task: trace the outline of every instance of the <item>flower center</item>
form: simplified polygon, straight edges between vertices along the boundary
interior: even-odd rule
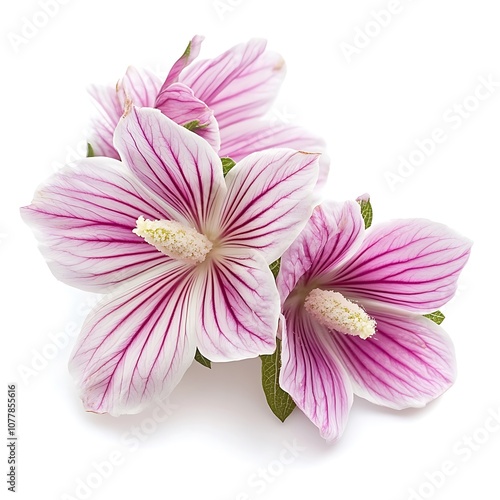
[[[152,221],[140,216],[136,222],[136,228],[132,230],[135,234],[143,238],[148,243],[154,246],[161,252],[174,259],[190,261],[197,263],[203,262],[213,246],[211,241],[204,235],[199,233],[194,229],[183,225],[175,221],[163,220],[156,220]]]
[[[360,306],[345,298],[342,294],[332,291],[317,289],[313,289],[306,298],[304,305],[307,312],[317,320],[320,324],[344,334],[358,336],[364,339],[371,337],[376,332],[376,322]]]

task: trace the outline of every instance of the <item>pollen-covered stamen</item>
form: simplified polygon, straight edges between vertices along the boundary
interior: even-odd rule
[[[329,328],[337,331],[341,333],[358,336],[364,339],[371,337],[376,332],[376,322],[360,306],[345,298],[342,294],[332,291],[318,289],[314,289],[309,294],[305,300],[305,309],[321,324]]]
[[[163,220],[156,220],[152,221],[140,216],[136,223],[136,228],[132,230],[135,234],[143,238],[148,243],[154,246],[163,253],[174,259],[192,261],[198,263],[203,262],[213,246],[211,241],[204,235],[199,233],[194,229],[183,225],[175,221]]]

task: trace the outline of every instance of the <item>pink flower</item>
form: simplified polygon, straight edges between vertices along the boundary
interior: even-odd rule
[[[471,243],[444,226],[424,219],[395,220],[372,228],[365,235],[364,224],[358,203],[336,203],[330,202],[316,208],[305,229],[283,256],[277,282],[283,304],[286,327],[283,332],[281,386],[319,429],[322,436],[328,440],[334,440],[341,436],[346,424],[354,393],[374,403],[396,409],[423,406],[446,391],[455,381],[455,360],[452,342],[443,329],[422,315],[437,310],[454,296],[458,276],[469,256]]]
[[[133,107],[117,126],[114,143],[123,163],[111,158],[88,158],[60,171],[38,190],[31,205],[22,209],[23,218],[37,233],[41,249],[54,275],[67,284],[98,293],[113,292],[98,304],[86,320],[71,359],[70,368],[81,390],[85,408],[96,413],[139,413],[155,396],[164,397],[171,392],[193,360],[196,348],[212,361],[236,360],[273,352],[280,311],[279,297],[269,265],[283,253],[304,226],[312,211],[315,186],[318,174],[318,155],[280,149],[254,154],[238,163],[224,178],[220,159],[206,141],[173,122],[157,110]]]
[[[178,124],[185,125],[208,141],[219,155],[238,161],[256,151],[279,147],[289,147],[293,149],[322,152],[325,148],[324,141],[297,126],[285,123],[273,123],[262,118],[269,110],[279,90],[285,75],[285,63],[280,55],[266,50],[266,40],[252,39],[248,43],[237,45],[214,59],[193,62],[199,53],[203,37],[195,36],[180,59],[175,63],[164,82],[151,72],[130,67],[122,80],[114,87],[92,86],[90,92],[102,115],[93,122],[93,132],[89,140],[96,155],[119,159],[119,155],[113,145],[113,132],[123,112],[125,99],[131,100],[135,106],[156,107]],[[329,166],[327,158],[323,155],[321,162],[321,184],[326,178]]]

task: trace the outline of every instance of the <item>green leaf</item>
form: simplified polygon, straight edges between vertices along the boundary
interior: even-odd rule
[[[194,359],[203,366],[207,368],[211,369],[211,361],[206,358],[200,353],[198,349],[196,351],[195,357]]]
[[[194,131],[198,128],[200,128],[200,121],[198,120],[194,120],[192,121],[187,123],[183,125],[184,127],[190,131]]]
[[[227,174],[236,164],[232,159],[227,157],[226,157],[221,158],[224,178]]]
[[[95,154],[92,145],[89,143],[87,143],[87,152],[86,156],[89,157],[95,157]]]
[[[431,320],[437,324],[438,325],[439,325],[444,321],[445,317],[443,313],[441,311],[437,310],[435,312],[423,315],[425,317]]]
[[[273,274],[275,279],[276,279],[280,269],[281,259],[280,257],[279,259],[273,262],[269,267]]]
[[[274,354],[270,355],[261,355],[262,365],[262,385],[268,405],[277,418],[284,422],[288,416],[292,413],[296,406],[290,395],[283,390],[279,384],[279,376],[281,368],[281,341],[277,338],[277,348]]]
[[[357,201],[361,208],[361,214],[363,218],[365,225],[365,229],[367,229],[372,225],[373,217],[373,212],[369,197],[365,200],[366,199],[362,199],[358,198]]]

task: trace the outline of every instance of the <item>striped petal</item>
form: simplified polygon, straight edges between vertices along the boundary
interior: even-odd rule
[[[330,161],[325,153],[326,149],[326,144],[321,138],[300,127],[284,123],[278,123],[262,119],[251,119],[237,122],[220,130],[222,145],[219,155],[223,157],[229,157],[237,162],[254,152],[262,151],[275,148],[286,148],[317,153],[321,153],[320,162],[320,169],[318,181],[318,187],[323,187],[328,178]]]
[[[41,250],[55,276],[67,284],[86,290],[101,293],[109,291],[117,284],[163,264],[167,257],[132,233],[137,219],[141,215],[154,219],[165,219],[166,207],[134,179],[123,170],[121,163],[107,158],[89,158],[78,162],[55,173],[47,183],[39,187],[35,194],[32,204],[21,209],[22,218],[34,231],[39,241]]]
[[[261,354],[272,354],[276,348],[276,337],[280,312],[280,303],[273,276],[263,258],[254,252],[228,252],[222,249],[217,258],[206,269],[206,273],[200,276],[197,287],[198,299],[197,303],[201,304],[201,330],[198,337],[198,346],[201,353],[212,361],[229,361],[255,357]]]
[[[189,129],[201,136],[211,145],[216,152],[220,150],[220,137],[218,124],[215,119],[213,111],[208,108],[205,103],[195,97],[193,91],[186,86],[180,83],[175,83],[160,92],[156,98],[155,107],[179,125],[183,125],[191,124]],[[199,122],[193,126],[193,122]]]
[[[213,109],[217,120],[221,129],[237,122],[265,114],[275,98],[285,75],[285,69],[284,62],[280,55],[273,52],[265,51],[267,41],[258,39],[252,39],[248,43],[235,46],[215,59],[195,62],[181,74],[180,81],[193,89],[195,95]]]
[[[226,191],[220,159],[206,141],[166,117],[158,110],[146,108],[132,108],[119,124],[115,134],[115,144],[124,162],[145,185],[168,204],[170,218],[195,228],[199,232],[206,234],[216,230],[218,223],[218,216],[213,216],[218,209],[221,198]]]
[[[118,153],[114,147],[113,142],[113,134],[123,112],[123,108],[119,98],[114,87],[93,85],[88,90],[99,112],[98,116],[93,119],[91,123],[91,130],[87,141],[92,145],[95,156],[103,156],[116,159],[120,159]]]
[[[160,274],[155,273],[134,284],[131,288],[120,290],[103,299],[91,313],[84,324],[70,361],[70,370],[80,388],[84,409],[97,413],[109,413],[115,416],[122,414],[140,412],[156,398],[162,399],[168,396],[192,362],[196,351],[196,316],[191,312],[197,310],[196,296],[191,293],[193,280],[192,271],[176,262],[170,262]]]
[[[279,258],[303,228],[311,214],[315,200],[313,193],[318,174],[318,155],[283,149],[278,149],[260,153],[254,153],[237,164],[226,176],[228,193],[223,209],[221,221],[221,238],[225,245],[237,247],[258,249],[269,264]]]
[[[183,54],[176,62],[171,69],[163,85],[162,90],[166,88],[172,84],[177,82],[180,74],[192,61],[196,59],[199,54],[204,37],[203,36],[195,35],[191,40],[188,45]]]
[[[283,302],[295,287],[300,279],[302,279],[302,285],[307,286],[307,282],[314,281],[315,286],[319,286],[334,269],[357,250],[361,244],[364,234],[364,224],[359,205],[353,201],[339,203],[329,201],[315,208],[312,215],[304,229],[286,252],[282,255],[280,270],[277,280],[277,285]]]
[[[139,107],[150,107],[154,106],[156,96],[161,85],[159,78],[146,69],[137,69],[133,67],[129,67],[124,77],[114,86],[102,86],[94,85],[89,88],[89,92],[99,112],[99,116],[93,119],[91,126],[91,132],[88,139],[96,156],[104,156],[116,159],[121,159],[113,144],[113,137],[115,129],[123,113],[125,99],[129,100]]]
[[[331,336],[325,328],[314,321],[306,314],[302,307],[286,303],[284,310],[286,325],[282,333],[282,365],[280,375],[280,385],[293,399],[297,405],[319,429],[322,437],[330,441],[340,438],[345,428],[352,403],[353,395],[350,381],[347,373],[337,356]]]
[[[471,242],[443,225],[422,219],[408,219],[388,222],[371,229],[357,254],[330,276],[329,286],[347,296],[378,301],[410,311],[424,313],[436,310],[452,298],[456,290],[458,277],[470,254]]]
[[[147,69],[140,69],[130,66],[127,70],[125,75],[118,83],[116,89],[117,94],[122,100],[122,111],[124,108],[125,99],[130,100],[136,107],[154,107],[156,97],[161,87],[161,80],[155,75]],[[118,122],[118,120],[115,124],[115,128]]]
[[[419,315],[403,314],[367,306],[366,310],[377,321],[377,331],[374,336],[366,340],[353,336],[334,333],[337,352],[350,375],[356,394],[374,403],[396,409],[402,409],[410,407],[422,407],[442,394],[452,385],[456,377],[456,365],[453,344],[443,329],[430,320]]]

